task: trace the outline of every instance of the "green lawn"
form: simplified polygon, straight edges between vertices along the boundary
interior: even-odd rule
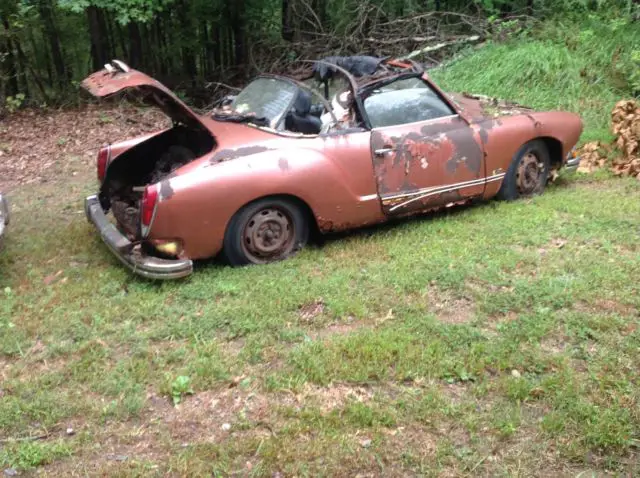
[[[484,204],[328,239],[291,260],[274,265],[236,269],[201,263],[193,277],[181,282],[151,283],[132,276],[109,254],[83,216],[81,198],[94,188],[88,172],[61,184],[25,187],[12,193],[15,214],[4,251],[0,253],[0,373],[0,465],[20,469],[39,467],[53,476],[70,473],[146,475],[218,473],[351,476],[359,472],[380,475],[575,475],[583,471],[636,473],[640,435],[640,295],[637,288],[640,275],[640,182],[614,179],[565,179],[534,200]]]

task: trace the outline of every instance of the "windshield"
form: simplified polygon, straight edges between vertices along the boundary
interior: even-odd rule
[[[297,91],[297,86],[284,80],[273,78],[258,78],[252,82],[238,94],[231,105],[231,109],[236,112],[242,114],[248,114],[252,113],[259,117],[265,117],[273,129],[277,127],[292,101]]]

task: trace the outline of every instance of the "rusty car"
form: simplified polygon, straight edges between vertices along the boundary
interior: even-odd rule
[[[579,161],[574,151],[584,126],[579,115],[561,111],[538,112],[520,105],[488,101],[466,94],[445,93],[415,61],[366,58],[365,68],[350,68],[355,63],[333,59],[313,62],[307,76],[259,75],[234,97],[207,114],[197,113],[162,83],[116,59],[85,79],[81,85],[97,98],[126,91],[162,110],[171,120],[173,125],[158,132],[102,146],[97,155],[98,192],[84,199],[86,216],[118,259],[137,274],[154,279],[180,278],[192,273],[194,260],[221,256],[229,265],[264,264],[288,258],[306,245],[312,232],[327,233],[347,230],[449,206],[493,198],[511,200],[543,193],[550,175],[561,168],[575,169]]]
[[[8,227],[10,216],[10,212],[8,202],[5,196],[0,192],[0,247],[2,247],[3,242],[3,238],[7,225]]]

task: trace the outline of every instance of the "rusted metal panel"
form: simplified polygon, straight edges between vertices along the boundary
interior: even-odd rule
[[[465,120],[457,115],[430,121],[373,130],[371,148],[374,155],[374,167],[378,189],[385,213],[389,215],[405,214],[417,209],[432,208],[451,201],[453,192],[456,200],[481,195],[484,190],[485,180],[483,142],[480,128],[472,129]]]
[[[94,96],[99,97],[107,97],[128,89],[133,89],[142,93],[146,101],[158,107],[170,117],[175,120],[198,125],[202,123],[201,118],[185,104],[170,90],[160,82],[139,71],[127,68],[127,71],[105,68],[89,76],[82,81],[81,86]]]

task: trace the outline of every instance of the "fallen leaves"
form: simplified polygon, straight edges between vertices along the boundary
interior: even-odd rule
[[[595,142],[590,142],[581,147],[579,153],[581,160],[577,172],[589,174],[597,170],[606,166],[607,161],[607,157],[610,147],[601,143],[600,141]]]
[[[298,312],[301,321],[306,322],[312,322],[316,317],[320,315],[324,312],[326,307],[324,302],[321,298],[313,302],[305,304],[300,307]]]
[[[610,170],[617,176],[632,176],[640,180],[640,106],[636,100],[623,100],[616,104],[611,114],[612,120],[612,130],[616,138],[612,145],[604,144],[600,142],[591,142],[584,145],[579,152],[581,159],[578,172],[591,173],[599,169],[606,167],[609,154],[615,149],[618,153],[611,162]]]
[[[137,108],[125,102],[96,105],[89,105],[85,107],[65,110],[49,109],[32,109],[22,110],[4,118],[0,124],[0,190],[6,191],[21,185],[59,180],[64,181],[65,177],[77,174],[76,168],[93,167],[98,148],[106,143],[122,140],[161,129],[167,125],[166,117],[156,110],[148,108]]]

